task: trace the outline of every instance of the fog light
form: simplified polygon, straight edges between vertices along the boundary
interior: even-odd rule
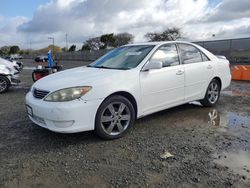
[[[44,125],[45,127],[46,125],[45,120],[42,118],[35,116],[33,116],[33,119],[39,123]]]

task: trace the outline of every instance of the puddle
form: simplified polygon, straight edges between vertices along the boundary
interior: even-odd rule
[[[225,152],[219,155],[214,155],[215,160],[214,161],[215,163],[220,165],[225,166],[232,170],[233,172],[242,176],[243,180],[250,180],[250,152],[244,151],[240,151],[236,152]]]
[[[240,137],[243,137],[242,132],[246,135],[250,135],[250,118],[245,116],[242,116],[236,113],[230,112],[224,113],[220,113],[215,109],[213,109],[208,112],[208,117],[207,121],[208,125],[212,126],[218,130],[218,131],[227,132],[234,134],[240,133]],[[216,154],[212,157],[214,157],[214,162],[219,165],[227,167],[235,173],[240,175],[243,181],[250,181],[250,151],[246,150],[246,151],[241,150],[243,151],[231,152],[224,152],[221,154]],[[243,138],[249,141],[246,142],[250,143],[250,137],[248,136],[247,136]]]
[[[227,91],[222,91],[221,94],[232,96],[239,96],[246,97],[250,97],[250,91],[244,91],[237,89],[233,90]]]
[[[242,128],[250,128],[250,119],[247,117],[241,116],[231,112],[229,112],[227,116],[228,116],[228,127],[231,128],[238,128],[240,126]]]
[[[242,116],[233,112],[228,112],[225,114],[221,114],[215,109],[212,110],[208,112],[208,116],[207,123],[212,126],[225,127],[223,128],[232,129],[238,129],[243,128],[250,129],[250,118],[248,117]]]

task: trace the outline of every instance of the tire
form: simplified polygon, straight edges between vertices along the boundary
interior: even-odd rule
[[[9,89],[10,85],[10,83],[7,77],[3,76],[0,76],[0,94],[5,92]]]
[[[100,106],[97,112],[95,120],[95,130],[98,136],[102,138],[107,140],[116,139],[124,136],[133,125],[134,125],[136,117],[135,116],[135,111],[133,106],[131,102],[126,98],[117,94],[106,99]]]
[[[207,89],[205,97],[200,101],[203,106],[207,107],[211,107],[216,105],[220,97],[221,86],[218,80],[214,79],[209,83],[209,85]]]

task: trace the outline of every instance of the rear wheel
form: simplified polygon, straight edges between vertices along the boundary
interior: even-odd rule
[[[9,80],[4,76],[0,76],[0,94],[5,92],[9,89],[10,85]]]
[[[135,119],[135,111],[132,104],[131,103],[128,99],[122,96],[116,95],[114,95],[105,100],[101,105],[98,110],[96,115],[95,128],[96,132],[101,138],[106,139],[114,139],[119,138],[126,134],[130,127],[134,125]]]
[[[218,102],[220,95],[220,91],[221,87],[219,81],[215,79],[213,79],[210,83],[207,89],[206,94],[203,100],[200,101],[203,106],[210,107],[216,105],[217,101]]]

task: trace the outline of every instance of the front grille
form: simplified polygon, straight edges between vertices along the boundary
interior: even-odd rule
[[[43,99],[48,93],[49,95],[49,91],[40,90],[35,88],[33,92],[33,96],[38,99]]]

